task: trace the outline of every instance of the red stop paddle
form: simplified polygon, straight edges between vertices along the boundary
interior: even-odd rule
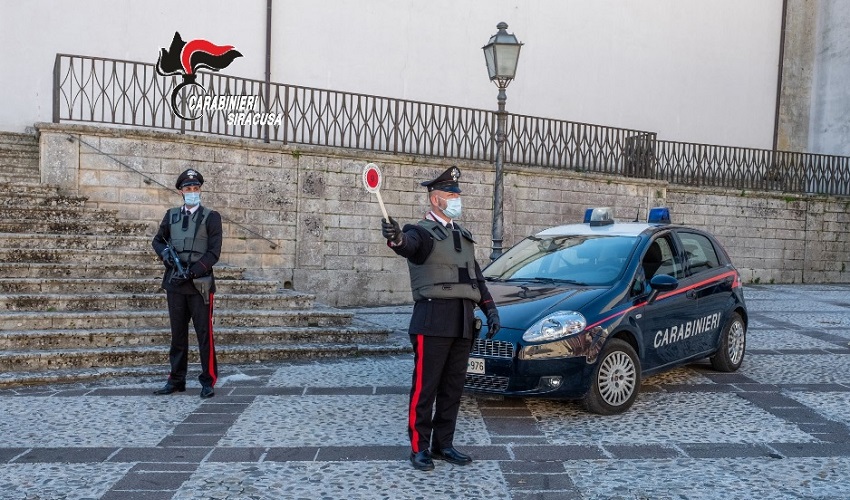
[[[380,192],[380,188],[382,181],[382,176],[380,170],[376,164],[372,163],[368,163],[363,170],[363,180],[366,190],[376,195],[385,220],[389,222],[389,217],[385,208]]]

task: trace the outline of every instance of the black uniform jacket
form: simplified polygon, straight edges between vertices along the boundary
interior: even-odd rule
[[[415,302],[409,329],[409,335],[424,335],[429,336],[474,338],[478,334],[473,327],[475,302],[467,299],[426,299]],[[432,236],[420,226],[407,224],[403,227],[404,237],[401,245],[389,247],[399,255],[418,265],[423,264],[433,250],[434,244]],[[482,300],[477,304],[485,313],[496,308],[479,267],[476,261],[475,272]]]
[[[206,207],[200,206],[204,211],[208,213],[206,221],[208,240],[208,246],[206,251],[197,262],[193,263],[189,270],[195,277],[212,276],[212,267],[219,261],[222,244],[222,226],[221,217],[219,213]],[[158,232],[153,238],[152,246],[157,255],[161,256],[162,251],[167,247],[170,240],[170,222],[167,211],[160,224]],[[176,286],[168,282],[170,270],[166,269],[162,286],[166,291],[187,294],[199,293],[191,281]],[[214,278],[209,291],[215,293],[215,282]]]

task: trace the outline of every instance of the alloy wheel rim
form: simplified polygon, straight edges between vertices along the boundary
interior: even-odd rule
[[[741,360],[743,356],[745,343],[745,332],[743,324],[739,321],[735,321],[730,328],[728,336],[728,351],[729,357],[733,364],[738,364]]]
[[[635,389],[637,376],[635,366],[632,360],[626,353],[618,351],[613,353],[605,358],[600,366],[598,378],[598,386],[601,397],[608,405],[615,406],[619,406],[625,403],[631,396]]]

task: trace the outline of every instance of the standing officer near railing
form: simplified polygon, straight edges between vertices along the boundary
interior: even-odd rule
[[[162,287],[166,290],[172,338],[169,356],[171,371],[166,384],[154,393],[163,395],[185,391],[189,347],[188,342],[188,325],[191,318],[198,341],[201,364],[200,382],[202,386],[200,396],[203,400],[214,396],[214,388],[218,375],[213,330],[213,298],[215,287],[212,267],[219,261],[222,242],[222,225],[220,213],[200,205],[201,186],[204,182],[203,176],[192,168],[179,174],[175,186],[183,196],[184,205],[167,211],[152,242],[153,248],[166,266]],[[178,267],[185,271],[182,277],[178,271]],[[179,262],[172,261],[175,254]]]
[[[486,313],[489,328],[488,337],[494,336],[500,327],[499,316],[474,255],[474,241],[470,233],[452,220],[461,216],[460,189],[458,183],[460,172],[456,167],[451,167],[434,180],[420,183],[429,190],[430,211],[415,225],[405,225],[403,232],[393,218],[382,222],[382,233],[395,253],[408,259],[411,287],[415,303],[408,332],[414,351],[414,366],[410,396],[408,430],[412,449],[410,460],[415,469],[428,471],[434,468],[433,457],[458,465],[468,465],[473,459],[454,448],[453,440],[472,342],[476,335],[473,312],[476,304]]]

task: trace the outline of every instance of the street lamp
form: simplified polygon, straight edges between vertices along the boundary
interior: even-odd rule
[[[503,228],[503,154],[506,137],[505,133],[507,114],[505,110],[506,94],[506,89],[515,76],[520,50],[522,45],[513,34],[506,33],[508,26],[505,22],[500,22],[497,26],[498,32],[490,38],[489,42],[483,47],[484,54],[490,80],[496,84],[499,90],[498,101],[496,140],[494,193],[493,205],[492,240],[492,252],[489,259],[494,260],[502,254]]]

